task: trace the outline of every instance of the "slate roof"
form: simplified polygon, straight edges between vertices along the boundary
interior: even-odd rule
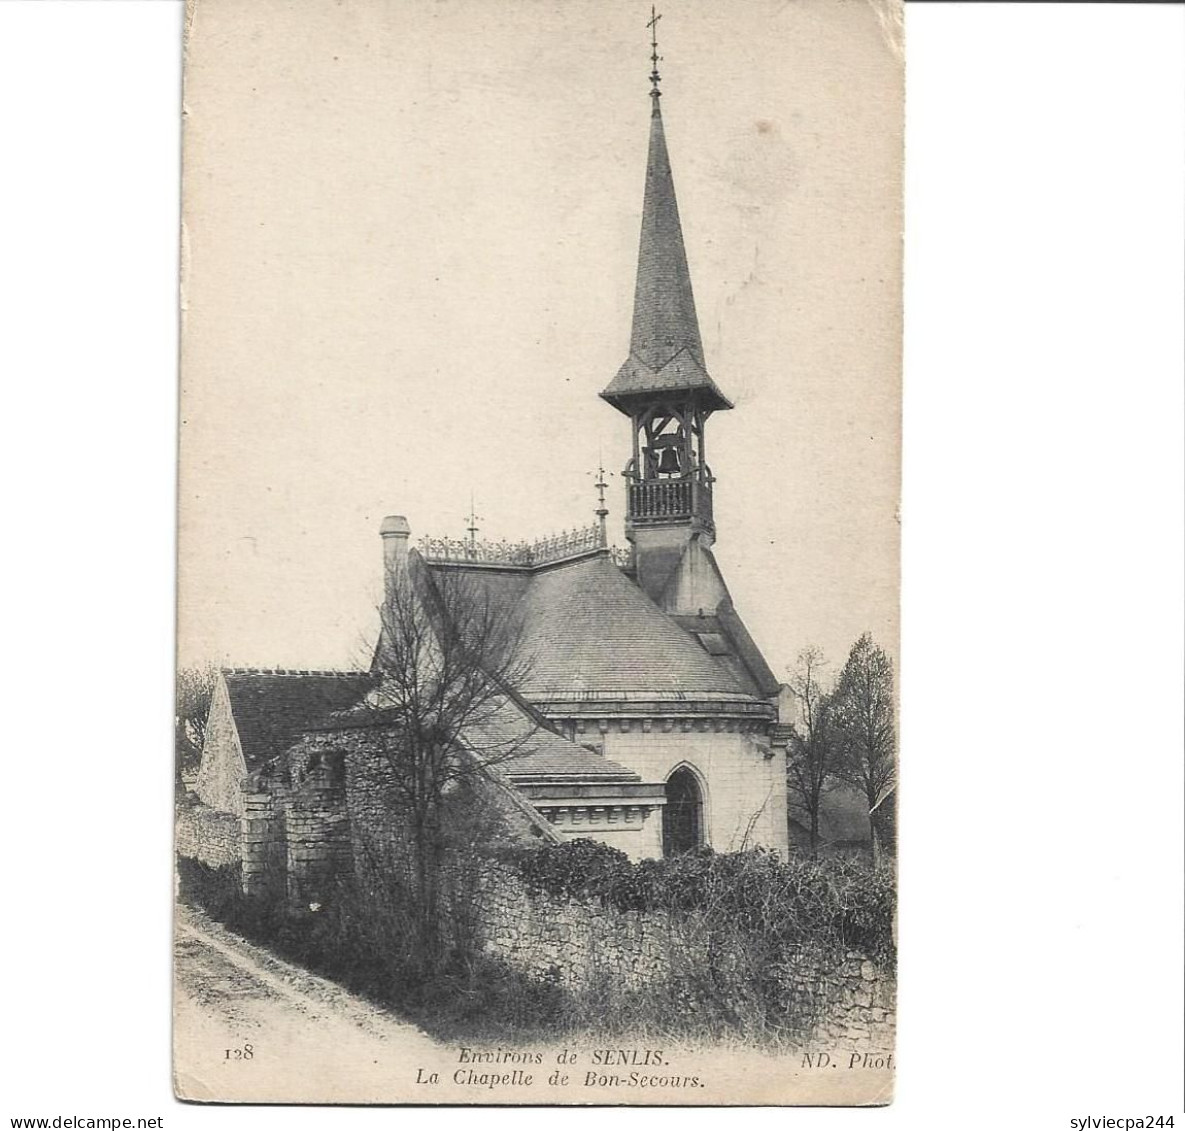
[[[510,691],[490,701],[489,707],[481,709],[485,717],[468,725],[460,737],[462,742],[479,760],[500,768],[502,774],[512,780],[562,777],[601,781],[636,782],[641,780],[633,771],[553,731],[551,723],[525,700]],[[382,720],[382,687],[369,677],[363,685],[362,694],[349,699],[341,709],[322,714],[307,726],[321,729],[353,728],[358,726],[387,725]]]
[[[529,709],[509,699],[500,706],[493,718],[474,728],[469,743],[479,754],[483,751],[516,750],[514,756],[497,763],[502,772],[513,781],[535,778],[560,776],[603,781],[640,781],[637,774],[623,766],[554,732]]]
[[[600,396],[628,415],[633,411],[634,399],[649,400],[655,392],[691,392],[704,407],[714,410],[727,409],[734,407],[699,362],[687,352],[679,353],[661,367],[651,368],[632,353]]]
[[[661,390],[691,391],[709,410],[733,407],[707,373],[662,119],[656,103],[652,115],[629,358],[600,396],[624,412],[631,412],[631,398]]]
[[[690,630],[665,613],[602,552],[521,573],[512,581],[484,571],[472,571],[482,584],[489,586],[520,626],[519,647],[530,671],[519,690],[529,702],[592,699],[629,699],[682,700],[693,698],[728,700],[759,698],[766,693],[734,651],[713,656]],[[704,618],[704,632],[719,634],[729,631],[719,617]]]
[[[372,676],[363,672],[314,672],[279,669],[224,669],[223,673],[230,699],[231,708],[247,769],[250,773],[288,748],[302,732],[321,723],[331,714],[358,702],[373,683]]]
[[[729,601],[723,602],[714,615],[694,616],[672,615],[671,619],[694,636],[716,661],[732,673],[738,684],[755,695],[768,698],[776,695],[781,685]]]
[[[692,635],[717,664],[729,672],[740,687],[757,696],[761,692],[742,660],[737,654],[735,646],[725,630],[720,618],[714,615],[696,616],[675,616],[671,619]]]
[[[453,567],[436,564],[426,567],[434,574],[453,568],[459,568],[466,574],[465,593],[470,592],[470,586],[475,597],[488,603],[492,621],[512,632],[520,616],[520,604],[532,582],[532,572],[528,569],[468,569],[463,566]],[[417,551],[411,551],[417,564],[423,565],[423,559]]]
[[[604,555],[538,573],[523,603],[523,649],[533,669],[522,690],[529,699],[580,698],[588,693],[645,693],[660,698],[683,698],[706,692],[747,695],[750,691],[713,660],[696,640],[671,620]]]

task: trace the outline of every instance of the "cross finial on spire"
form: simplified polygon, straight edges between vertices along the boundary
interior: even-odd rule
[[[658,69],[658,63],[662,58],[657,51],[657,23],[662,17],[652,4],[652,14],[646,26],[651,29],[651,45],[652,51],[651,55],[652,69],[650,76],[652,87],[650,94],[653,101],[653,112],[656,116],[659,112],[659,101],[661,94],[659,86],[661,79]]]
[[[598,493],[598,507],[595,512],[599,521],[601,546],[607,546],[607,539],[606,520],[608,513],[605,501],[605,492],[608,485],[605,478],[605,470],[603,466],[603,456],[600,456],[597,481],[594,485]]]
[[[477,536],[480,528],[477,525],[481,518],[476,512],[473,493],[471,491],[471,503],[469,513],[467,520],[468,524],[466,528],[469,535],[470,546],[476,546]]]

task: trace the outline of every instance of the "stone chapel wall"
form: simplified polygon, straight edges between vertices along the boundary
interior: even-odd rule
[[[689,719],[619,720],[597,735],[607,757],[635,771],[646,781],[664,782],[679,765],[688,764],[705,784],[704,812],[710,846],[722,853],[757,846],[771,847],[785,858],[788,847],[784,758],[771,754],[769,743],[759,726],[739,720]],[[577,732],[577,741],[583,740],[584,730]]]

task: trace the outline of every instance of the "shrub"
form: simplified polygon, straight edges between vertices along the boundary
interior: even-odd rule
[[[176,859],[179,884],[179,896],[182,901],[201,908],[217,920],[223,921],[232,914],[236,905],[241,902],[241,864],[215,867],[193,858],[178,855]]]
[[[632,862],[624,853],[598,842],[581,839],[505,852],[502,858],[517,870],[529,892],[565,899],[594,900],[619,911],[667,911],[685,914],[696,913],[766,937],[781,946],[801,945],[857,949],[887,961],[893,954],[892,919],[895,902],[892,874],[839,858],[784,861],[766,848],[720,855],[706,848],[675,857]]]

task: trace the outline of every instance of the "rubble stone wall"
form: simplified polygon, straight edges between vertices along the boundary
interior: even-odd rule
[[[178,855],[197,860],[211,867],[222,867],[235,864],[241,859],[241,833],[239,816],[213,809],[198,803],[178,807],[175,825],[175,844]]]
[[[668,981],[676,994],[685,980],[702,980],[705,971],[718,971],[725,994],[732,974],[738,987],[745,985],[744,956],[721,949],[721,935],[712,931],[701,915],[663,911],[622,911],[600,904],[529,891],[509,868],[496,865],[487,871],[480,889],[475,917],[484,951],[529,976],[579,989],[609,978],[619,989],[632,990]],[[775,967],[761,971],[764,977],[772,976],[786,1016],[801,1021],[803,1042],[850,1050],[892,1050],[895,1023],[896,989],[894,973],[854,949],[834,956],[804,950],[787,954]]]

